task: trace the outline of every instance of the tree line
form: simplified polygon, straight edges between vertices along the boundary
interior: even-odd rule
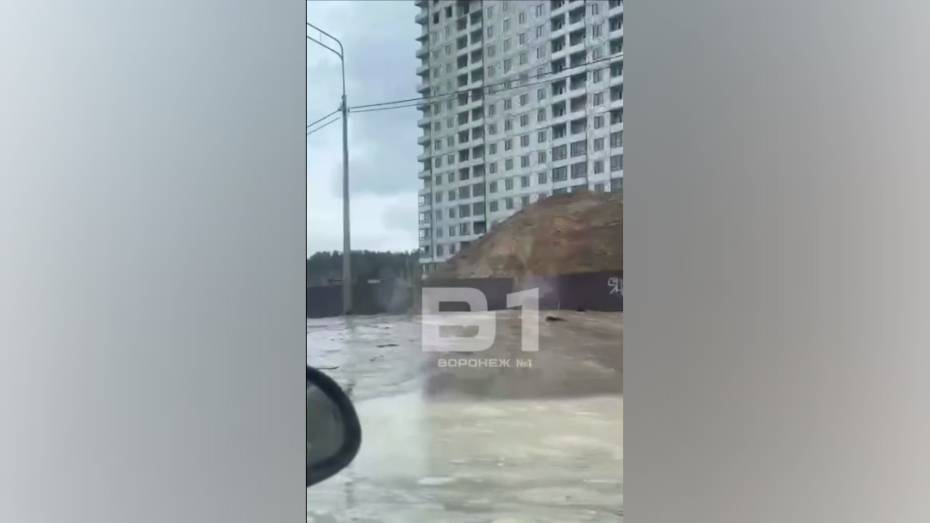
[[[395,279],[412,280],[416,278],[418,267],[418,261],[416,252],[406,252],[372,251],[351,251],[352,276],[354,281],[379,280],[383,281]],[[306,264],[307,286],[321,286],[339,284],[342,278],[342,253],[338,251],[325,251],[315,253],[308,258]]]

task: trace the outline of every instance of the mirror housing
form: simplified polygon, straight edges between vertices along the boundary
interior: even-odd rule
[[[306,404],[307,438],[306,483],[307,487],[329,478],[350,464],[356,455],[361,444],[361,429],[357,414],[350,399],[337,383],[320,371],[308,366],[306,370],[307,400]]]

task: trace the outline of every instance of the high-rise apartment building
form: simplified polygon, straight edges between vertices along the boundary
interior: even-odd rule
[[[622,190],[623,168],[623,0],[414,0],[420,10],[415,20],[421,26],[418,70],[422,134],[419,138],[422,186],[419,195],[419,230],[420,260],[426,272],[484,234],[498,222],[543,197],[581,190],[601,191]]]

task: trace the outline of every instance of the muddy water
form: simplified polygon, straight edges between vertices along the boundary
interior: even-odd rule
[[[356,461],[339,475],[308,490],[308,522],[518,522],[621,521],[622,473],[621,318],[619,314],[561,313],[562,321],[540,322],[540,351],[530,354],[520,352],[520,328],[517,314],[500,315],[495,345],[479,354],[481,359],[525,359],[532,363],[520,368],[442,368],[439,361],[463,355],[427,354],[420,347],[420,318],[402,316],[315,320],[308,323],[309,362],[326,370],[353,393],[363,426],[364,440]]]

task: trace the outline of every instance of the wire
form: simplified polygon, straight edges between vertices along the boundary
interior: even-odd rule
[[[339,116],[321,125],[314,129],[310,130],[307,131],[307,136],[309,136],[321,130],[329,125],[338,121],[341,120],[341,116]]]
[[[468,95],[473,91],[480,89],[485,90],[492,91],[495,87],[514,83],[516,79],[511,77],[510,79],[477,87],[459,90],[441,94],[430,95],[421,97],[383,102],[354,106],[349,108],[351,110],[363,109],[393,105],[412,102],[426,101],[431,99],[455,96],[462,94]],[[623,56],[623,51],[602,58],[564,68],[558,71],[551,71],[532,75],[527,79],[536,79],[559,74],[576,69],[611,60],[618,59],[622,60]],[[497,92],[528,87],[541,84],[551,80],[544,80],[546,81],[527,84],[520,84],[495,91]]]
[[[420,102],[416,103],[386,107],[378,107],[358,109],[350,109],[350,113],[360,113],[378,111],[407,108],[419,106]]]
[[[337,108],[337,109],[318,119],[308,124],[307,125],[307,129],[308,129],[312,126],[320,122],[341,111],[341,108]]]

